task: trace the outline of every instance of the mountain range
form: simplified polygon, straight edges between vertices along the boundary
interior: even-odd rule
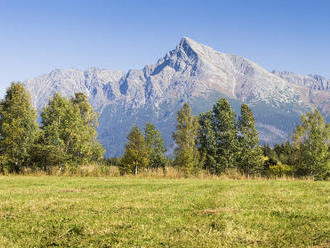
[[[194,114],[207,111],[221,97],[226,97],[231,103],[237,114],[242,103],[247,103],[254,112],[261,142],[273,144],[285,141],[299,122],[301,114],[314,108],[318,108],[328,122],[330,118],[330,80],[318,75],[300,75],[295,73],[274,71],[270,72],[251,61],[242,57],[217,51],[208,46],[199,43],[185,36],[174,50],[168,52],[154,64],[145,66],[142,70],[131,70],[127,72],[93,68],[83,71],[75,69],[61,70],[57,69],[49,73],[25,81],[24,83],[31,95],[34,106],[40,111],[54,93],[58,92],[65,96],[70,97],[76,92],[82,92],[87,95],[94,109],[100,114],[99,123],[99,139],[107,151],[105,156],[120,156],[123,151],[127,134],[134,123],[143,128],[146,122],[150,121],[160,130],[170,153],[174,147],[171,135],[176,125],[175,119],[177,110],[186,102],[190,103]]]

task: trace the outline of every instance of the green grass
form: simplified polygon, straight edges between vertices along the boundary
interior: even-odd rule
[[[258,180],[224,180],[170,179],[110,178],[89,178],[42,176],[38,177],[26,176],[2,176],[0,180],[0,247],[269,247],[330,247],[329,182]]]

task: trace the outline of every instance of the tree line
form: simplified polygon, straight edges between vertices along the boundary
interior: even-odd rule
[[[37,113],[32,105],[30,97],[21,83],[12,83],[8,89],[4,99],[0,103],[0,168],[1,172],[16,173],[25,168],[39,168],[45,170],[52,166],[62,166],[66,164],[76,165],[100,160],[103,158],[104,150],[97,140],[97,134],[96,130],[98,117],[89,103],[87,97],[83,93],[78,93],[69,99],[55,93],[48,103],[42,110],[40,115],[41,119],[40,126],[37,121]]]
[[[119,166],[122,173],[137,173],[139,169],[163,167],[170,165],[176,167],[187,176],[196,175],[202,170],[215,175],[220,175],[230,170],[236,170],[241,174],[248,177],[253,176],[298,176],[311,177],[315,179],[328,179],[330,172],[329,140],[330,136],[330,125],[326,124],[318,109],[301,116],[301,125],[297,126],[292,137],[292,142],[288,141],[283,144],[276,144],[273,149],[267,144],[260,147],[258,133],[255,127],[255,121],[252,110],[245,104],[241,104],[240,116],[237,118],[229,103],[225,98],[221,98],[213,107],[213,109],[205,113],[201,113],[199,117],[192,115],[190,106],[186,102],[177,113],[177,126],[173,136],[176,146],[173,160],[166,159],[164,153],[166,149],[159,131],[149,122],[145,129],[145,137],[136,124],[129,133],[124,155]],[[147,130],[152,130],[153,135]]]
[[[143,131],[135,124],[128,135],[123,156],[116,162],[121,174],[138,174],[141,170],[159,168],[166,172],[166,166],[174,166],[186,176],[198,175],[201,171],[206,171],[210,174],[219,175],[234,170],[245,176],[306,176],[318,179],[327,179],[329,175],[329,149],[330,125],[326,123],[318,110],[302,115],[301,124],[297,126],[290,141],[270,147],[268,144],[260,146],[253,113],[246,104],[241,104],[240,117],[236,116],[229,103],[225,98],[221,98],[211,110],[196,116],[192,115],[190,105],[186,102],[176,115],[177,125],[173,137],[175,144],[174,159],[169,158],[164,154],[167,150],[163,140],[161,134],[152,123],[147,123]],[[61,169],[63,165],[76,167],[84,164],[105,161],[103,157],[105,151],[97,140],[98,117],[89,103],[87,96],[82,93],[77,93],[69,99],[55,93],[40,113],[40,126],[37,121],[37,113],[32,105],[30,97],[21,83],[13,83],[7,90],[5,98],[0,103],[0,172],[17,173],[26,168],[37,168],[45,171],[56,165]]]
[[[174,165],[184,168],[183,170],[188,174],[193,174],[197,172],[201,169],[207,170],[211,174],[219,175],[228,170],[234,169],[247,176],[307,176],[316,179],[327,179],[330,174],[330,148],[329,144],[330,132],[330,124],[326,124],[321,114],[317,109],[301,116],[301,124],[296,127],[292,136],[292,142],[288,141],[283,144],[276,144],[273,149],[267,144],[260,147],[258,133],[255,127],[255,120],[251,109],[245,104],[241,104],[240,116],[237,118],[229,103],[225,98],[222,98],[214,105],[212,110],[205,113],[201,113],[199,117],[195,117],[191,115],[191,110],[188,104],[184,105],[177,115],[177,130],[174,134],[174,138],[178,147],[175,152]]]

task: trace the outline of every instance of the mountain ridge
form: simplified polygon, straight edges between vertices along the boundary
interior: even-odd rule
[[[330,91],[330,79],[327,79],[321,75],[313,74],[304,75],[286,71],[281,71],[273,70],[272,73],[284,79],[297,85],[301,85],[314,90],[323,90]]]
[[[319,107],[328,119],[330,108],[329,97],[330,92],[326,89],[314,89],[315,82],[308,84],[304,84],[294,79],[299,76],[291,73],[288,79],[285,73],[270,72],[248,59],[235,55],[219,52],[208,46],[199,43],[185,36],[174,49],[168,52],[154,64],[148,65],[139,70],[128,70],[127,72],[93,68],[82,71],[77,69],[55,70],[48,74],[27,80],[24,83],[31,94],[33,103],[39,111],[54,93],[58,92],[68,98],[76,92],[82,92],[86,94],[95,110],[100,113],[100,121],[99,136],[101,143],[107,148],[107,155],[121,155],[126,135],[132,123],[136,122],[142,127],[146,121],[152,120],[165,136],[166,144],[173,148],[171,134],[175,126],[175,113],[185,101],[191,103],[194,113],[207,110],[214,104],[219,97],[227,97],[239,112],[239,105],[244,102],[250,105],[256,113],[257,125],[262,141],[267,142],[272,141],[277,142],[285,140],[289,136],[289,132],[298,121],[300,114],[314,107]],[[315,81],[325,83],[324,79]],[[269,116],[268,111],[274,114]],[[283,119],[287,119],[287,123]]]

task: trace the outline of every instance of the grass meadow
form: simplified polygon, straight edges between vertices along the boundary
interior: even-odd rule
[[[149,247],[330,247],[330,220],[329,201],[330,183],[298,180],[280,180],[184,179],[117,177],[76,177],[39,175],[41,176],[0,176],[0,247]]]

